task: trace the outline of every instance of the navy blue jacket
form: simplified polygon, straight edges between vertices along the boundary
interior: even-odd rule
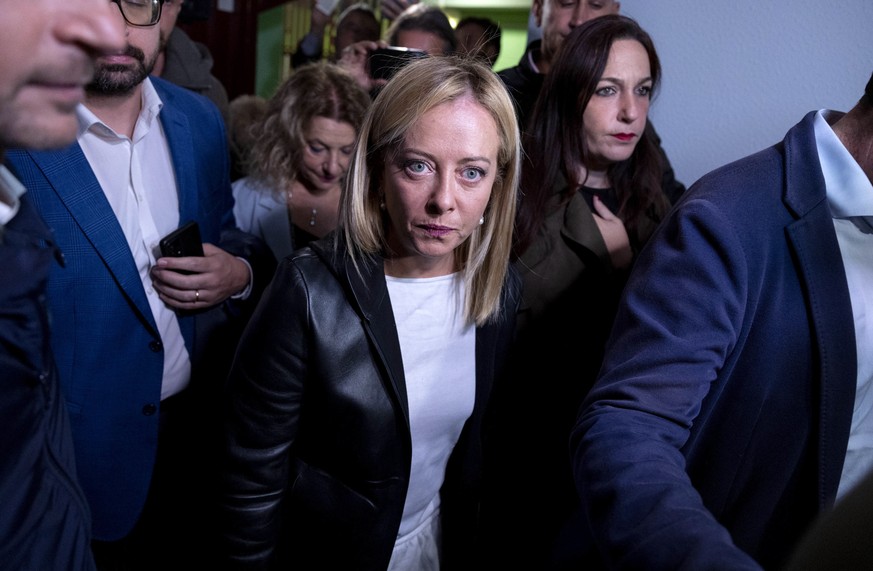
[[[0,567],[7,569],[58,571],[94,569],[90,548],[90,514],[82,491],[76,481],[75,460],[69,423],[50,348],[45,290],[50,267],[58,251],[51,241],[51,234],[24,195],[18,213],[0,232],[0,383]]]

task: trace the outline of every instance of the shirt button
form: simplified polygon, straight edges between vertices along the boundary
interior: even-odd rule
[[[143,406],[142,411],[143,415],[148,416],[154,415],[157,411],[157,407],[154,403],[150,403]]]
[[[160,352],[163,348],[162,344],[160,341],[154,340],[149,343],[149,349],[153,352]]]

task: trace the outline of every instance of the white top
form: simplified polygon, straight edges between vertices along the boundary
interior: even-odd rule
[[[190,379],[191,363],[174,310],[162,302],[152,284],[149,271],[159,256],[159,240],[179,226],[179,200],[172,159],[163,129],[158,118],[162,103],[150,80],[143,81],[142,108],[131,138],[116,133],[81,103],[77,109],[79,124],[78,141],[122,229],[135,262],[164,348],[164,357],[161,398],[164,399],[185,389]]]
[[[856,392],[849,440],[837,497],[842,498],[873,466],[873,358],[870,350],[873,345],[873,246],[873,225],[866,229],[862,220],[853,220],[849,217],[866,217],[866,222],[873,224],[873,186],[859,165],[842,144],[826,121],[829,116],[828,110],[820,110],[815,119],[815,137],[826,188],[828,202],[832,212],[834,225],[847,278],[855,328],[857,363]]]
[[[398,543],[413,530],[422,529],[421,525],[439,509],[439,492],[444,480],[448,459],[473,408],[475,399],[475,326],[466,324],[462,318],[465,295],[462,277],[457,274],[421,279],[386,277],[392,307],[397,327],[404,367],[412,442],[412,462],[409,486],[398,536]]]

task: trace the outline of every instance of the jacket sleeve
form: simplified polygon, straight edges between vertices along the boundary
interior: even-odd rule
[[[640,257],[630,279],[616,321],[600,376],[585,402],[570,441],[576,486],[586,510],[593,537],[610,569],[759,569],[753,559],[736,547],[729,534],[708,509],[689,478],[682,449],[688,439],[691,427],[727,358],[741,334],[748,287],[748,263],[734,227],[710,202],[693,199],[667,221]]]
[[[273,283],[267,290],[241,340],[228,382],[225,401],[225,449],[221,496],[222,530],[228,565],[234,568],[261,569],[269,565],[280,526],[280,507],[289,475],[290,451],[297,433],[306,372],[306,326],[309,312],[303,280],[293,263],[286,261],[280,266]]]

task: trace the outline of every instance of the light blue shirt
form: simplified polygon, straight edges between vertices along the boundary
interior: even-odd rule
[[[865,228],[863,221],[850,219],[865,217],[873,225],[873,185],[857,162],[847,150],[828,123],[836,121],[841,114],[821,109],[815,119],[815,137],[829,204],[847,278],[855,328],[857,363],[856,393],[847,451],[837,495],[838,500],[873,468],[873,359],[870,355],[873,348],[873,226]]]

